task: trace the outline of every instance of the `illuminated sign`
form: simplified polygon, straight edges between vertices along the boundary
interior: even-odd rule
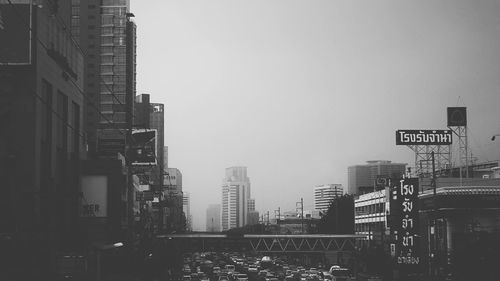
[[[396,145],[452,145],[452,130],[396,130]]]
[[[419,225],[418,216],[418,195],[419,185],[418,178],[408,178],[404,179],[392,179],[390,187],[390,214],[392,218],[390,227],[395,239],[395,253],[394,257],[396,264],[402,267],[407,267],[409,271],[417,271],[421,260],[418,251],[418,229]]]

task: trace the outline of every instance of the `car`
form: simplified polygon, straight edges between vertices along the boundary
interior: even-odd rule
[[[236,276],[236,280],[239,281],[248,281],[248,276],[245,274],[237,274]]]
[[[352,275],[350,270],[345,268],[337,267],[339,268],[332,268],[334,269],[329,272],[331,274],[332,278],[331,280],[334,281],[350,281]]]
[[[234,272],[235,270],[235,266],[233,265],[225,265],[225,270],[226,268],[227,272]]]

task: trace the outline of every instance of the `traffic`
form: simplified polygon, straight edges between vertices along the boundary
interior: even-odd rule
[[[356,281],[354,274],[350,269],[342,267],[338,265],[327,265],[320,262],[312,263],[308,266],[304,266],[299,258],[282,255],[278,256],[267,256],[256,254],[225,252],[220,253],[212,252],[206,252],[202,253],[194,253],[184,254],[183,261],[182,272],[173,273],[174,280],[189,281]]]

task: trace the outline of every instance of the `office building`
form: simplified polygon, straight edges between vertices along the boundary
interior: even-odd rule
[[[324,185],[319,185],[314,187],[314,209],[323,212],[327,210],[331,203],[335,198],[343,195],[343,186],[340,184],[328,184]]]
[[[206,231],[209,232],[220,232],[221,230],[221,205],[219,204],[212,204],[208,206],[206,213]]]
[[[250,187],[250,181],[247,175],[247,167],[231,167],[226,169],[222,187],[222,212],[221,216],[222,230],[227,230],[232,228],[241,227],[248,224],[249,201],[251,208],[255,209],[255,201],[251,198]]]
[[[389,211],[388,196],[386,189],[363,194],[358,196],[354,201],[355,213],[355,234],[366,235],[358,241],[360,245],[368,246],[381,245],[383,241],[387,225],[386,220],[386,210]]]
[[[188,192],[183,192],[183,211],[185,216],[186,222],[186,231],[192,231],[192,219],[190,205],[190,193]]]
[[[348,167],[348,188],[347,193],[354,195],[366,193],[375,191],[383,187],[377,185],[376,180],[379,178],[399,178],[404,175],[407,164],[399,163],[392,163],[391,161],[383,160],[376,160],[372,161],[367,161],[367,164],[361,165],[357,165]]]
[[[155,186],[156,189],[160,189],[162,184],[162,176],[164,158],[163,154],[164,150],[164,105],[157,103],[150,103],[150,94],[140,94],[135,97],[135,106],[134,110],[135,114],[134,118],[135,122],[134,127],[135,130],[152,131],[156,131],[156,138],[150,141],[157,143],[154,146],[154,165],[149,165],[141,168],[135,167],[136,172],[142,174],[147,174],[150,179],[151,184]],[[132,138],[131,143],[132,145],[136,139]]]

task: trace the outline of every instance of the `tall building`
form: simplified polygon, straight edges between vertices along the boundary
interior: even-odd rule
[[[250,181],[247,175],[247,167],[231,167],[226,169],[222,187],[222,211],[221,216],[222,230],[227,230],[232,228],[241,227],[248,224],[248,218],[249,206],[255,210],[255,201],[251,198],[250,187]]]
[[[82,90],[84,78],[83,69],[84,55],[72,39],[66,26],[70,25],[70,1],[60,1],[59,6],[47,1],[34,6],[31,1],[0,1],[0,127],[0,177],[2,181],[0,232],[6,235],[1,238],[0,255],[2,276],[6,279],[31,280],[47,280],[54,279],[55,260],[65,253],[83,253],[78,213],[83,204],[79,189],[80,181],[81,160],[86,158],[83,124],[83,111],[85,95]],[[24,268],[27,261],[30,270],[15,271]],[[9,276],[9,272],[16,272],[14,276]]]
[[[361,165],[357,165],[348,167],[348,189],[347,193],[354,195],[367,193],[377,190],[376,183],[376,178],[398,178],[404,175],[407,164],[401,163],[392,163],[391,161],[383,160],[376,160],[372,161],[367,161],[367,164]]]
[[[139,169],[139,173],[148,175],[152,184],[158,189],[159,189],[162,184],[162,176],[164,158],[163,154],[164,150],[164,105],[157,103],[150,103],[150,94],[141,94],[136,96],[135,101],[135,106],[134,110],[135,114],[135,120],[134,129],[141,130],[147,130],[156,131],[156,139],[154,140],[156,144],[154,148],[154,156],[156,165],[149,165],[145,167],[147,171],[143,169]],[[130,143],[133,143],[134,139],[133,137]]]
[[[84,111],[85,119],[84,129],[87,133],[89,157],[98,158],[116,159],[118,153],[124,154],[127,134],[133,126],[133,111],[136,81],[136,24],[131,20],[130,5],[130,0],[71,0],[71,21],[70,30],[86,56],[86,61],[84,65],[85,79],[84,91],[90,97],[86,102]]]
[[[209,232],[220,232],[221,228],[221,205],[219,204],[212,204],[208,206],[206,213],[206,231]]]
[[[188,192],[183,192],[183,211],[185,215],[186,221],[186,230],[188,231],[192,231],[192,219],[190,207],[190,193]]]
[[[185,230],[182,225],[183,215],[183,195],[182,178],[182,174],[179,169],[175,168],[167,168],[165,173],[163,176],[163,191],[164,197],[167,202],[167,211],[165,212],[166,216],[164,219],[167,220],[165,224],[168,230],[174,230],[181,231]]]
[[[328,184],[324,185],[319,185],[314,187],[314,209],[323,212],[327,210],[330,205],[331,201],[338,197],[343,195],[343,186],[340,184]]]

